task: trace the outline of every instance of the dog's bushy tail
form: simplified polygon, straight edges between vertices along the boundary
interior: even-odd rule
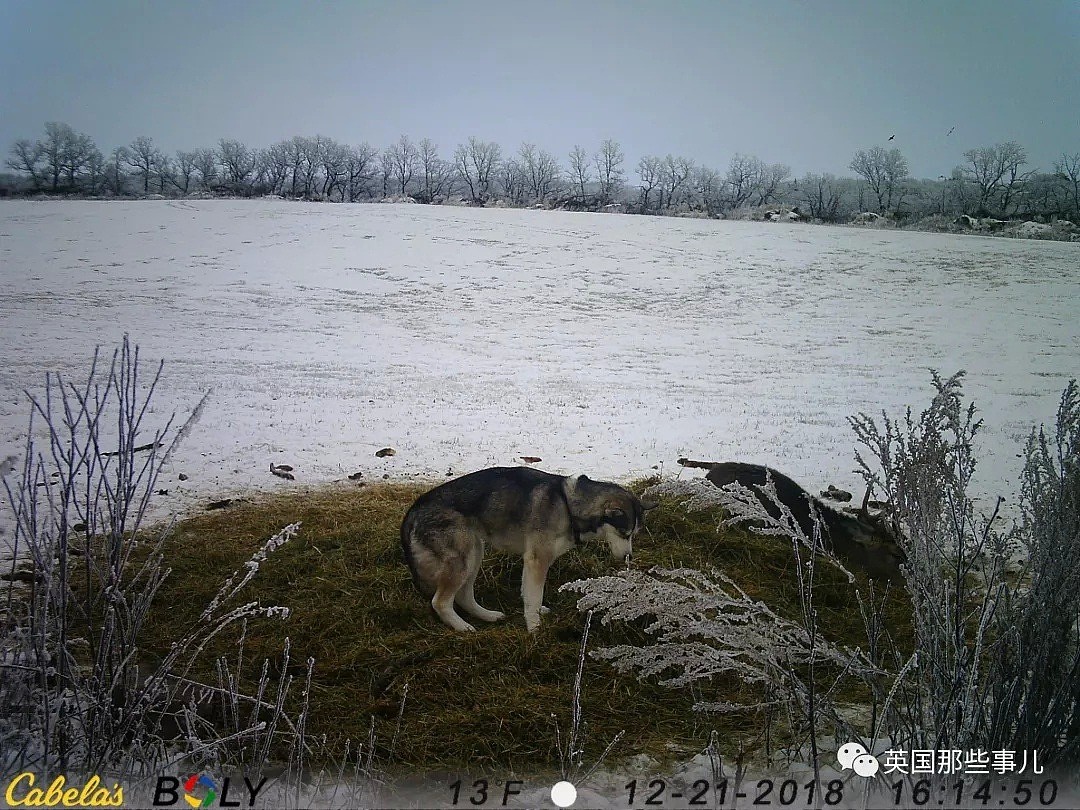
[[[419,575],[417,564],[412,550],[415,532],[417,528],[417,516],[415,510],[410,509],[402,523],[400,535],[400,540],[404,563],[409,570],[414,586],[423,595],[432,596],[431,589],[425,586]]]

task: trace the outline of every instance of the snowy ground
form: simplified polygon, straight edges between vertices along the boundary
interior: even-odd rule
[[[167,361],[156,412],[187,414],[207,388],[215,391],[207,409],[167,472],[157,510],[182,509],[254,488],[276,490],[343,478],[359,469],[368,478],[446,475],[538,455],[543,469],[624,480],[674,465],[677,456],[770,463],[810,487],[857,487],[848,414],[925,406],[930,394],[928,367],[969,370],[967,387],[985,416],[979,493],[1013,495],[1023,440],[1033,423],[1052,421],[1061,391],[1080,366],[1080,244],[815,226],[408,205],[332,205],[264,201],[10,202],[0,204],[0,457],[22,449],[28,408],[21,389],[39,390],[47,369],[83,378],[96,343],[111,351],[126,330],[147,358]],[[296,484],[269,475],[269,462],[294,465]],[[373,453],[387,445],[398,454],[379,460]]]

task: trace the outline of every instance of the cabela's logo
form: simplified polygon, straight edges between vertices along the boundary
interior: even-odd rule
[[[12,807],[121,807],[124,800],[122,787],[114,782],[111,790],[103,786],[102,781],[98,775],[91,776],[84,785],[68,787],[64,776],[58,776],[46,787],[36,787],[36,776],[30,772],[25,772],[16,776],[8,785],[4,795],[7,804]]]

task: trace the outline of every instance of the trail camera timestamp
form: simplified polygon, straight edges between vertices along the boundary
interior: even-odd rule
[[[734,786],[725,778],[714,783],[702,778],[687,786],[670,784],[664,779],[658,778],[648,781],[634,779],[624,785],[627,807],[726,807],[748,799],[754,806],[816,806],[819,788],[822,804],[835,807],[843,802],[845,783],[838,778],[818,786],[812,780],[802,784],[794,779],[778,780],[762,779],[750,786]]]
[[[792,778],[782,780],[762,779],[749,785],[736,786],[725,778],[716,782],[700,779],[687,786],[658,778],[650,780],[632,780],[624,785],[626,807],[733,807],[740,804],[758,807],[833,807],[864,806],[864,784],[835,779],[816,785],[813,779],[804,783]],[[1056,780],[995,780],[940,782],[925,779],[914,782],[900,781],[892,783],[877,802],[871,801],[869,806],[958,808],[963,807],[1065,807],[1064,799],[1059,803],[1059,788]]]
[[[945,807],[1065,807],[1065,803],[1058,803],[1059,788],[1055,779],[1031,780],[1002,780],[986,779],[975,781],[958,780],[950,784],[945,782],[935,783],[925,779],[912,783],[901,780],[890,785],[894,807],[922,806]]]

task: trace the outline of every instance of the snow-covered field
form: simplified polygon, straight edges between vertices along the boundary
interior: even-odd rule
[[[798,225],[410,205],[333,205],[264,201],[0,202],[0,456],[22,451],[28,408],[21,389],[40,390],[46,369],[83,378],[96,343],[111,351],[126,330],[146,358],[166,360],[164,385],[156,396],[157,414],[188,413],[206,389],[215,390],[206,411],[168,469],[157,510],[184,509],[210,499],[334,480],[362,470],[366,479],[443,476],[538,455],[543,469],[625,480],[674,465],[677,456],[770,463],[811,488],[858,486],[847,414],[923,408],[930,398],[929,368],[969,371],[966,387],[986,418],[978,489],[983,495],[1014,494],[1023,440],[1033,423],[1052,422],[1061,390],[1080,370],[1080,244]],[[269,462],[295,466],[296,484],[269,475]],[[398,454],[381,460],[373,453],[388,445]]]

